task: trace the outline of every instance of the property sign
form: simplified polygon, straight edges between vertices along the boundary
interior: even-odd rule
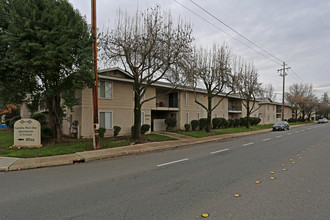
[[[27,147],[41,147],[41,137],[40,124],[37,120],[31,119],[23,119],[16,121],[14,125],[14,146]]]

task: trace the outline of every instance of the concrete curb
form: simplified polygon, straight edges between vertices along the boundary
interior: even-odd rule
[[[199,144],[203,143],[223,140],[238,137],[246,136],[254,134],[266,133],[272,131],[269,129],[262,129],[264,130],[259,130],[247,132],[220,135],[201,138],[194,138],[184,139],[172,141],[156,142],[146,143],[140,144],[108,149],[104,149],[93,151],[78,152],[74,154],[70,154],[53,156],[46,157],[26,158],[27,159],[20,158],[16,158],[0,157],[0,172],[7,171],[15,171],[19,170],[37,168],[53,166],[64,165],[72,164],[76,162],[84,162],[103,159],[123,156],[128,155],[141,154],[151,152],[167,150],[185,146]],[[306,125],[296,125],[290,127],[297,127],[304,126]]]

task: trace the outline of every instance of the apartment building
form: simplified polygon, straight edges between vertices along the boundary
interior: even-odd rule
[[[142,107],[141,118],[141,124],[149,124],[151,127],[151,131],[158,131],[167,129],[163,120],[168,117],[176,118],[178,129],[184,129],[184,124],[190,124],[191,120],[196,120],[207,117],[206,110],[195,102],[195,98],[200,102],[207,106],[207,100],[206,91],[202,89],[196,89],[195,92],[192,88],[184,87],[174,89],[167,83],[159,82],[147,88],[144,99],[147,99],[156,96],[156,98],[144,103]],[[120,135],[130,134],[132,126],[134,122],[134,115],[133,111],[134,105],[133,80],[128,73],[119,68],[112,68],[99,71],[99,126],[107,129],[105,136],[113,136],[113,126],[120,126],[121,130]],[[63,122],[63,134],[68,135],[76,133],[77,137],[85,138],[92,137],[93,131],[93,122],[92,89],[85,89],[76,91],[76,96],[80,101],[80,105],[74,106],[73,111],[67,110],[65,119]],[[212,113],[212,118],[220,117],[224,119],[246,117],[246,110],[242,104],[243,100],[237,95],[230,95],[225,98],[225,94],[221,94],[213,99],[213,107],[221,98],[221,102]],[[256,117],[260,117],[259,110],[254,113],[250,116]],[[259,104],[257,102],[257,109]]]
[[[261,118],[261,124],[271,124],[281,120],[282,114],[282,103],[274,102],[268,98],[264,99],[260,99],[259,102],[260,109],[258,111],[259,114],[258,117]],[[287,120],[293,117],[292,114],[292,107],[289,105],[285,104],[284,107],[284,119]]]

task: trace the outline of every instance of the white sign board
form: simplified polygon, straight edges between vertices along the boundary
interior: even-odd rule
[[[37,120],[31,119],[22,119],[17,121],[16,121],[14,125],[14,146],[25,147],[42,147],[41,142],[41,133],[40,124]]]

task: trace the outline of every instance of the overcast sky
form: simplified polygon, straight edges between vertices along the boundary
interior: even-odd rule
[[[163,10],[170,10],[174,18],[180,16],[192,24],[195,40],[194,44],[205,47],[210,47],[213,43],[220,44],[227,43],[232,50],[232,54],[240,56],[246,61],[254,63],[259,73],[261,82],[265,85],[271,83],[278,94],[277,101],[281,101],[282,85],[282,80],[277,71],[281,67],[281,61],[286,62],[291,69],[286,78],[286,90],[294,83],[312,83],[318,97],[325,92],[330,93],[330,0],[278,0],[274,1],[264,0],[192,0],[197,4],[261,48],[280,60],[277,60],[247,41],[188,0],[97,0],[97,24],[99,32],[113,26],[118,9],[133,13],[138,9],[143,10],[159,4]],[[90,24],[91,0],[69,0],[73,7],[79,10],[81,14],[86,16],[87,22]],[[189,11],[176,2],[178,2],[197,14]]]

